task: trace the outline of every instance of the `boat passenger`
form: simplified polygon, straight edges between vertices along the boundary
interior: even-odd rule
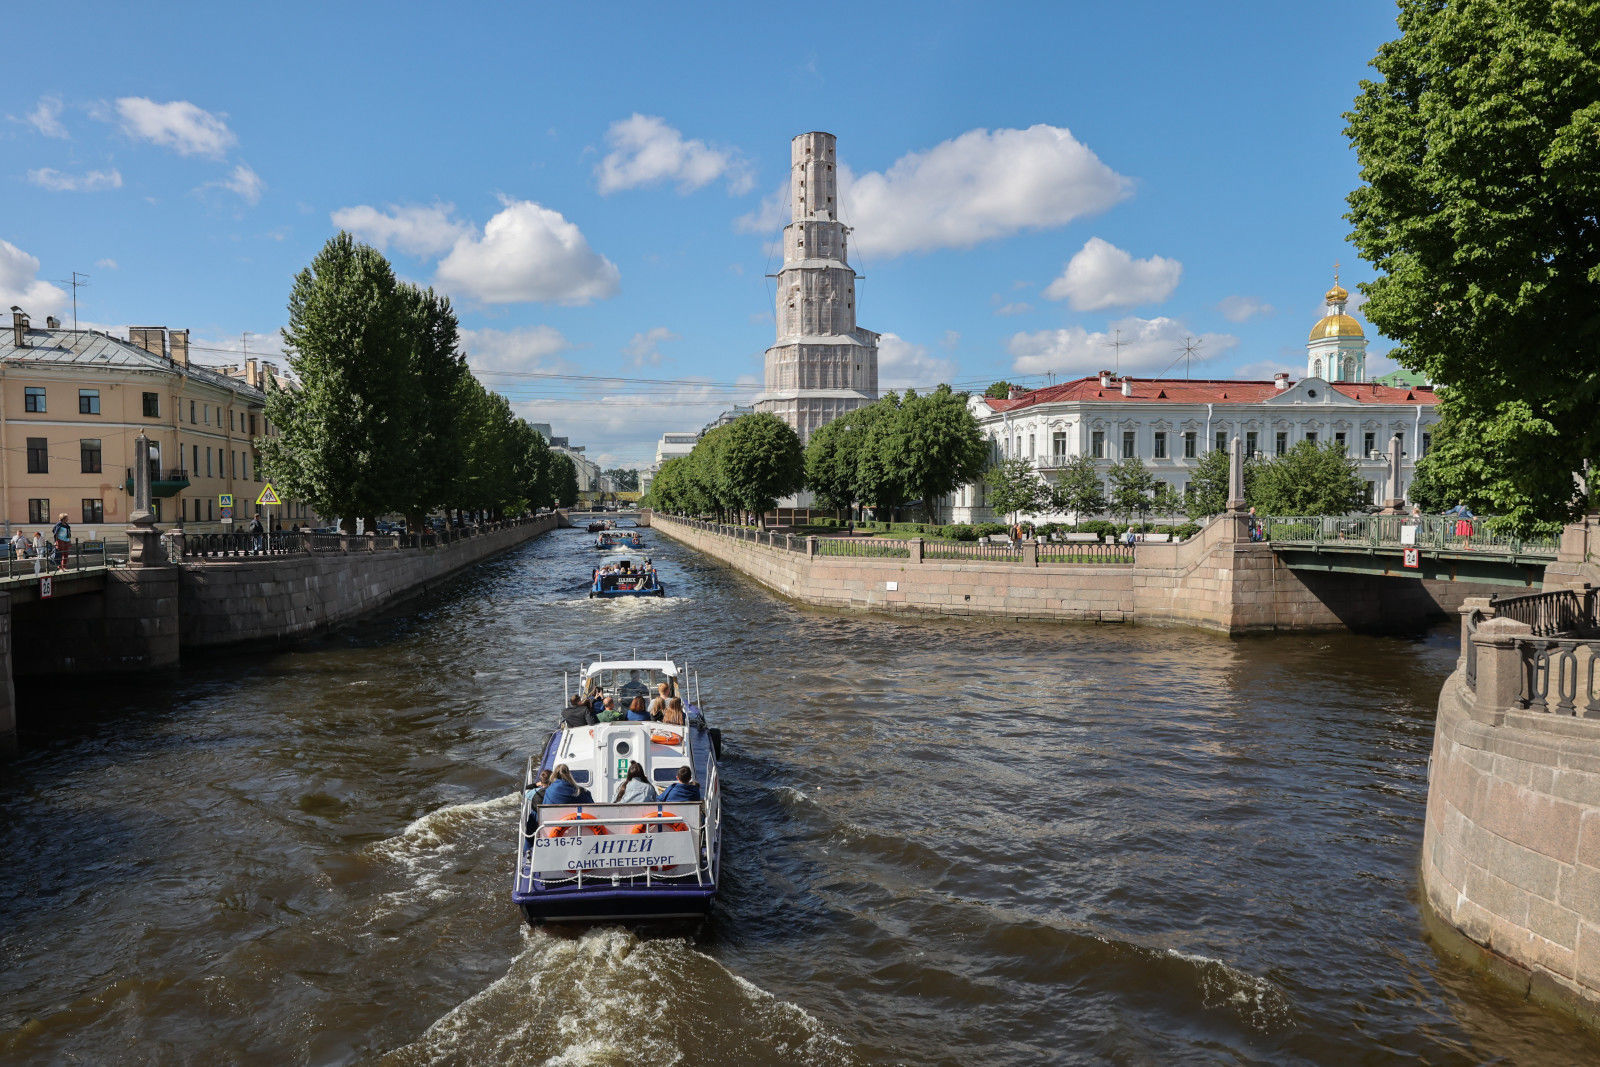
[[[629,705],[626,718],[630,721],[649,721],[652,717],[646,709],[644,696],[634,696]]]
[[[665,789],[657,800],[662,804],[676,801],[690,801],[697,802],[701,800],[701,791],[699,785],[693,781],[693,773],[690,766],[684,764],[677,773],[677,780]]]
[[[535,833],[538,823],[538,805],[543,802],[543,797],[552,778],[552,772],[548,769],[542,769],[534,784],[525,789],[525,799],[528,809],[528,813],[525,828],[525,833],[530,836]]]
[[[661,721],[667,725],[686,726],[687,722],[681,698],[673,697],[666,704],[661,716]]]
[[[649,781],[641,764],[637,761],[630,761],[627,778],[619,784],[613,803],[652,803],[656,801],[656,790]]]
[[[648,716],[653,721],[662,721],[666,705],[666,701],[662,698],[658,697],[652,700],[649,707]]]
[[[616,707],[614,698],[607,696],[604,701],[604,710],[597,715],[598,722],[616,722],[625,718],[625,713]]]
[[[659,698],[664,701],[672,699],[671,683],[668,681],[661,681],[657,687]]]
[[[620,686],[618,690],[619,695],[625,699],[631,698],[635,696],[645,696],[648,692],[648,686],[641,678],[639,669],[630,670],[629,680]]]
[[[580,727],[588,725],[593,725],[598,721],[595,713],[591,707],[580,694],[574,694],[570,704],[563,712],[563,724],[568,727]]]
[[[552,781],[546,789],[544,796],[544,804],[551,805],[593,804],[594,800],[589,790],[577,784],[566,763],[561,763],[554,768]]]

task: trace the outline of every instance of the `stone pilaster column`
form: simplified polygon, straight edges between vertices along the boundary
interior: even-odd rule
[[[807,545],[807,553],[808,557],[816,557],[818,553],[818,537],[815,535],[808,535],[806,539]]]
[[[1507,709],[1517,706],[1522,687],[1523,660],[1518,638],[1531,637],[1531,628],[1526,624],[1507,618],[1494,618],[1480,624],[1472,640],[1476,651],[1476,685],[1473,697],[1471,716],[1475,721],[1497,726],[1503,722]]]
[[[1038,567],[1038,544],[1036,540],[1029,539],[1022,542],[1021,546],[1022,558],[1021,562],[1025,566]]]
[[[909,561],[913,564],[919,564],[923,562],[924,556],[924,539],[921,537],[913,537],[908,540],[909,552]]]

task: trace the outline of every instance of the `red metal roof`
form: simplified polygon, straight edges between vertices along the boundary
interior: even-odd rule
[[[1281,392],[1272,381],[1131,379],[1131,396],[1124,396],[1118,380],[1103,388],[1098,377],[1093,376],[1035,390],[1013,399],[985,398],[986,404],[996,412],[1012,411],[1043,403],[1070,401],[1205,403],[1262,403]],[[1339,382],[1330,384],[1331,388],[1362,403],[1435,405],[1437,399],[1433,389],[1424,387],[1396,387],[1372,383]]]

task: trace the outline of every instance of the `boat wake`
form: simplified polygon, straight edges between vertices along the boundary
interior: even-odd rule
[[[417,818],[400,833],[369,846],[368,851],[373,858],[403,869],[407,877],[406,888],[387,894],[375,911],[375,919],[415,904],[419,900],[446,901],[459,891],[459,878],[453,879],[465,851],[480,852],[487,836],[498,843],[506,839],[515,821],[513,814],[521,805],[521,793],[514,792],[486,800],[442,807]]]
[[[620,927],[603,927],[576,936],[528,931],[524,948],[504,976],[439,1018],[415,1041],[385,1055],[380,1062],[398,1067],[452,1063],[536,1062],[557,1065],[816,1062],[851,1063],[857,1059],[846,1044],[803,1009],[754,986],[681,939],[643,939]]]

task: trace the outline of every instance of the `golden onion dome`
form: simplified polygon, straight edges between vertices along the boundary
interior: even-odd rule
[[[1327,338],[1350,337],[1364,337],[1364,332],[1359,322],[1351,316],[1344,314],[1333,314],[1325,317],[1312,328],[1308,340],[1313,341]]]
[[[1346,303],[1349,298],[1349,293],[1341,286],[1336,282],[1334,286],[1325,294],[1325,302],[1329,304],[1339,304]]]

